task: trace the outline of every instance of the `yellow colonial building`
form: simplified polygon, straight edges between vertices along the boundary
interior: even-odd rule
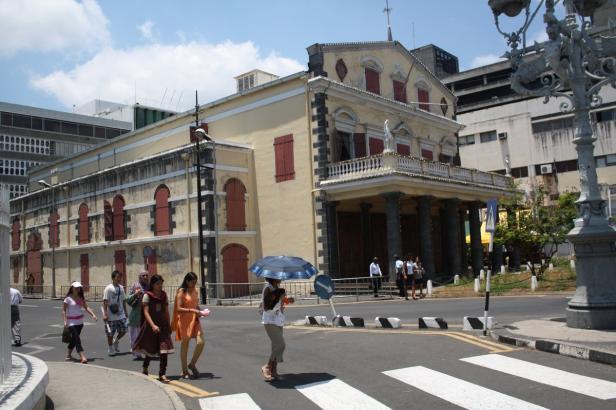
[[[334,277],[366,276],[371,258],[378,255],[384,272],[395,254],[420,256],[429,276],[459,274],[467,264],[464,221],[470,221],[473,267],[480,269],[481,251],[479,209],[486,200],[511,194],[511,181],[509,177],[460,167],[456,139],[461,126],[454,118],[455,96],[411,53],[397,41],[361,43],[315,44],[308,48],[308,70],[281,78],[257,70],[237,76],[238,93],[198,107],[198,123],[215,141],[201,144],[202,185],[205,259],[200,259],[195,143],[190,143],[196,112],[186,112],[125,135],[67,159],[33,170],[30,175],[31,193],[11,201],[12,222],[11,283],[24,284],[32,274],[35,285],[51,286],[55,270],[55,289],[77,279],[90,285],[105,285],[114,267],[126,273],[128,284],[134,281],[142,269],[164,274],[168,285],[178,284],[187,271],[199,272],[201,264],[208,264],[208,282],[243,283],[255,280],[246,272],[251,263],[265,255],[288,254],[303,257]],[[41,179],[50,187],[38,186]]]

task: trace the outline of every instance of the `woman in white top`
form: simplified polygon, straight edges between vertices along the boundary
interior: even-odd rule
[[[280,280],[269,278],[265,278],[267,282],[262,293],[262,323],[271,342],[271,353],[268,360],[268,363],[261,368],[262,374],[266,381],[278,380],[280,377],[277,371],[277,364],[283,361],[283,355],[285,348],[285,343],[283,335],[283,328],[285,320],[284,311],[286,303],[293,303],[294,299],[285,297],[285,289],[279,287],[281,282]]]
[[[81,364],[87,364],[87,359],[83,351],[80,336],[84,321],[83,308],[96,322],[97,318],[93,311],[88,307],[84,297],[83,288],[80,282],[73,282],[63,302],[63,308],[62,312],[64,323],[64,327],[68,328],[71,338],[68,346],[68,350],[66,360],[75,360],[72,356],[72,352],[75,347],[80,357]]]

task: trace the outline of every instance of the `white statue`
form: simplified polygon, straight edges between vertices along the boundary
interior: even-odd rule
[[[386,119],[384,123],[384,149],[383,153],[385,154],[390,153],[396,153],[395,139],[390,130],[389,125],[388,119]]]

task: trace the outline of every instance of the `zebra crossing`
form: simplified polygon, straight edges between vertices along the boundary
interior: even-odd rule
[[[447,374],[422,366],[413,366],[381,372],[385,376],[398,381],[413,388],[463,408],[480,410],[489,409],[546,409],[539,405]],[[499,354],[486,354],[459,359],[460,361],[475,366],[578,394],[597,400],[616,400],[616,382],[581,375]],[[340,379],[336,378],[293,387],[299,394],[323,410],[383,410],[391,408]],[[223,409],[228,410],[243,409],[256,410],[262,408],[247,393],[201,398],[198,403],[203,410],[212,410]],[[394,393],[408,395],[412,400],[413,390],[399,390]]]

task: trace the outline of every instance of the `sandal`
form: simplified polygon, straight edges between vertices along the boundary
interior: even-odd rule
[[[189,364],[188,367],[192,373],[192,374],[194,378],[198,378],[200,376],[200,372],[199,371],[194,364]]]
[[[265,366],[261,367],[261,372],[265,381],[272,381],[273,379],[270,372],[266,364]]]
[[[86,359],[84,359],[79,362],[82,364],[88,364],[88,360]]]
[[[189,374],[187,370],[186,370],[182,371],[182,373],[181,378],[186,379],[190,379],[192,378],[190,374]]]
[[[170,379],[169,379],[164,375],[160,376],[159,375],[158,379],[161,383],[165,383],[166,384],[170,382]]]

